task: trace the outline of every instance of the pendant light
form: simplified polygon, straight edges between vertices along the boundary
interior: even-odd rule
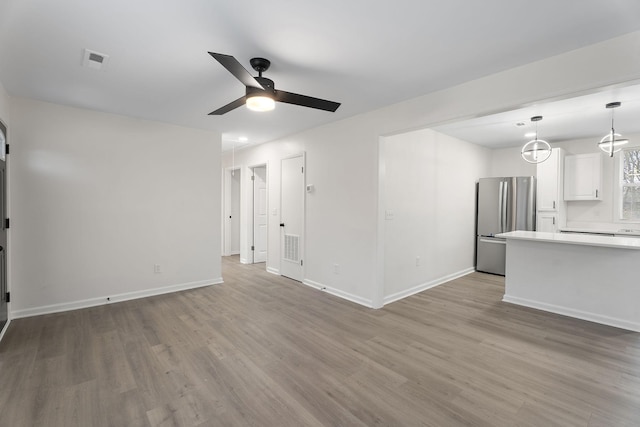
[[[606,108],[611,110],[611,129],[609,133],[602,138],[598,144],[599,148],[603,151],[609,155],[609,157],[613,157],[613,154],[621,150],[621,146],[626,144],[629,142],[628,139],[623,139],[620,134],[616,133],[614,129],[614,109],[622,105],[620,102],[613,102],[606,104]]]
[[[548,159],[551,154],[551,147],[548,142],[538,139],[538,135],[537,122],[541,121],[543,117],[541,116],[531,117],[531,121],[535,123],[535,139],[528,142],[524,145],[521,151],[521,155],[524,160],[530,163],[534,163],[535,164],[543,162]]]

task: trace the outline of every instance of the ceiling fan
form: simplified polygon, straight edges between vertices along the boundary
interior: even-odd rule
[[[246,86],[246,95],[208,114],[210,115],[222,115],[245,104],[251,109],[258,111],[267,111],[273,109],[276,101],[312,108],[333,112],[341,105],[340,103],[284,91],[276,90],[272,80],[262,76],[263,72],[267,71],[270,65],[270,61],[263,58],[253,58],[249,61],[253,69],[258,72],[258,76],[254,78],[233,56],[217,53],[207,52],[234,76]]]

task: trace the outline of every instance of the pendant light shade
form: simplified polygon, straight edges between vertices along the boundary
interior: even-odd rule
[[[548,159],[551,154],[551,147],[548,142],[538,139],[537,122],[542,120],[543,116],[535,116],[530,119],[536,124],[535,139],[528,142],[524,145],[521,151],[521,155],[524,160],[530,163],[534,163],[535,164],[543,162]]]
[[[629,142],[627,139],[623,139],[621,135],[615,132],[614,127],[614,109],[622,105],[620,102],[614,102],[606,104],[606,108],[611,110],[611,129],[609,133],[602,138],[598,144],[599,148],[603,151],[609,155],[609,157],[613,157],[613,154],[621,150],[621,146],[626,144]]]

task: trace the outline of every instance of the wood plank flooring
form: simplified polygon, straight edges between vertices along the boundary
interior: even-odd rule
[[[244,266],[234,257],[223,259],[224,284],[189,291],[58,314],[13,320],[0,347],[0,426],[374,426],[640,426],[640,334],[499,302],[504,291],[503,278],[475,273],[373,311],[264,271],[264,265]]]

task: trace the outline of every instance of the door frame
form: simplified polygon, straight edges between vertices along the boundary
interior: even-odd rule
[[[251,178],[250,183],[251,188],[250,197],[247,197],[247,212],[251,214],[246,215],[246,220],[245,222],[247,230],[248,250],[249,252],[247,257],[248,263],[255,264],[255,252],[250,248],[255,246],[255,236],[254,232],[255,216],[255,208],[254,204],[255,196],[255,181]],[[267,194],[266,206],[267,216],[267,234],[266,239],[267,259],[264,265],[267,265],[271,255],[269,252],[269,231],[270,227],[269,208],[269,167],[267,162],[248,166],[248,170],[250,171],[250,176],[255,176],[255,168],[265,168],[265,182]]]
[[[4,213],[5,217],[0,219],[3,222],[10,217],[10,199],[9,154],[7,150],[5,157],[5,169],[4,190],[5,194],[4,207],[5,211]],[[10,250],[11,246],[11,232],[9,226],[6,229],[6,245],[4,249],[5,253],[5,270],[6,292],[11,293],[11,282],[10,278],[11,266],[10,260],[11,256]],[[9,301],[7,304],[7,321],[1,329],[0,332],[0,341],[1,341],[10,324],[12,319],[11,304]],[[6,141],[4,142],[8,148],[10,139],[9,132],[9,127],[5,121],[0,118],[0,124],[3,128]]]

